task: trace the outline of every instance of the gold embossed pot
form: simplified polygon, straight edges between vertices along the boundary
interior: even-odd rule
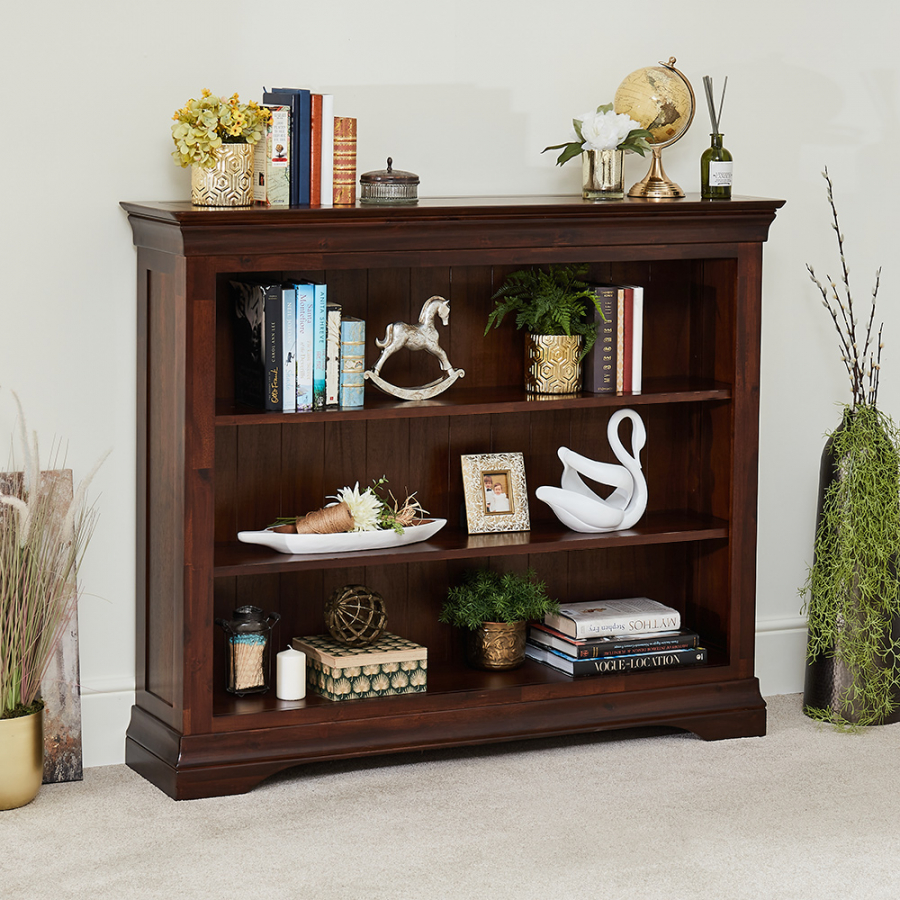
[[[467,633],[467,661],[471,667],[488,670],[504,670],[516,668],[524,662],[526,624],[523,620],[511,623],[495,622],[485,622],[477,629]]]
[[[12,718],[0,719],[0,810],[12,809],[26,805],[38,795],[43,779],[43,709],[30,715]]]
[[[551,394],[560,394],[578,392],[581,386],[581,363],[578,358],[581,345],[581,337],[577,335],[544,335],[527,333],[525,341],[525,384],[527,392]]]
[[[192,204],[196,206],[213,207],[236,207],[253,205],[253,162],[254,146],[247,143],[225,143],[218,148],[216,166],[209,168],[193,165],[191,169]]]

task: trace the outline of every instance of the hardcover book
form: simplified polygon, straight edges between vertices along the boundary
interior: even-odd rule
[[[341,357],[340,402],[341,407],[362,407],[364,402],[365,340],[365,321],[354,317],[343,317],[341,324]]]
[[[322,122],[321,171],[320,204],[329,207],[333,205],[333,192],[334,174],[333,170],[334,158],[334,96],[330,94],[322,94]]]
[[[599,299],[603,316],[591,305],[592,319],[598,330],[597,342],[585,358],[583,364],[583,384],[586,391],[597,393],[616,393],[617,344],[616,337],[618,324],[617,305],[617,291],[615,287],[598,285],[593,287],[594,292]]]
[[[296,292],[293,284],[282,287],[282,312],[283,318],[282,339],[283,373],[282,398],[282,411],[291,412],[296,411]]]
[[[326,383],[325,402],[326,406],[338,406],[340,402],[340,362],[341,340],[341,306],[334,302],[328,302],[326,318]]]
[[[547,614],[543,623],[566,635],[577,639],[592,638],[608,634],[638,634],[650,632],[679,630],[681,626],[680,611],[645,597],[636,597],[610,600],[577,602],[561,605],[559,614]]]
[[[571,657],[581,659],[603,658],[666,650],[689,649],[699,645],[699,636],[696,632],[686,629],[668,632],[653,632],[646,635],[617,634],[582,640],[571,638],[545,625],[533,624],[529,626],[528,639],[535,643],[561,652]]]
[[[290,106],[268,106],[273,119],[267,124],[265,137],[256,143],[254,150],[254,201],[268,207],[286,207],[290,205]]]
[[[335,205],[353,205],[356,201],[357,123],[357,119],[349,117],[334,117],[333,173],[333,201]]]
[[[263,105],[289,106],[291,111],[291,131],[290,140],[292,148],[290,174],[290,205],[309,205],[311,94],[309,90],[292,88],[276,88],[271,91],[263,91]]]
[[[323,98],[321,94],[312,93],[311,99],[310,148],[310,206],[316,206],[321,205],[321,176],[322,154]]]
[[[283,293],[281,283],[232,282],[235,314],[234,345],[235,402],[270,410],[282,410],[283,362]]]
[[[600,659],[575,659],[550,648],[526,641],[525,656],[573,676],[612,674],[646,671],[661,668],[701,664],[707,660],[707,650],[702,647],[688,649],[647,653]]]
[[[297,342],[296,407],[298,411],[313,409],[314,347],[314,315],[315,301],[313,284],[295,284],[296,300]]]

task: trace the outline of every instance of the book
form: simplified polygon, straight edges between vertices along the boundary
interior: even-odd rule
[[[313,409],[314,351],[314,319],[315,297],[313,284],[299,283],[294,285],[296,300],[297,339],[296,344],[296,407],[298,411]]]
[[[321,165],[320,205],[329,207],[333,205],[333,192],[334,174],[333,170],[334,154],[334,96],[330,94],[322,94]]]
[[[617,320],[617,292],[614,286],[598,285],[591,287],[599,300],[603,316],[598,312],[595,306],[591,305],[592,321],[597,327],[598,335],[595,345],[585,357],[583,364],[583,382],[585,390],[594,393],[616,393],[616,380],[615,376],[617,355],[616,342]]]
[[[282,410],[292,412],[296,410],[296,341],[297,337],[296,322],[296,292],[293,284],[282,287],[282,314],[283,318],[282,337],[283,376],[282,395]]]
[[[313,409],[322,409],[325,405],[327,313],[327,286],[323,284],[313,284],[314,296],[313,343]]]
[[[625,354],[627,321],[626,315],[625,292],[623,288],[615,286],[617,310],[616,317],[617,321],[616,336],[616,392],[620,393],[625,391],[625,367],[626,361]]]
[[[317,206],[321,204],[322,129],[323,125],[323,99],[321,94],[311,93],[310,147],[310,205]]]
[[[326,373],[325,406],[338,406],[340,402],[340,362],[341,340],[341,305],[329,300],[327,304],[326,319]]]
[[[607,634],[625,633],[632,634],[660,631],[673,631],[681,628],[680,611],[646,597],[634,597],[608,600],[576,602],[561,605],[559,614],[547,613],[543,623],[564,634],[577,639],[592,638]]]
[[[362,407],[364,402],[365,340],[365,321],[354,317],[344,317],[341,322],[341,356],[340,401],[341,407]]]
[[[282,410],[283,356],[283,292],[281,283],[233,281],[235,321],[234,335],[235,402],[271,410]]]
[[[268,207],[287,207],[290,203],[290,106],[268,106],[272,119],[267,125],[265,135],[254,147],[254,201]]]
[[[309,90],[294,88],[275,88],[268,92],[264,87],[263,100],[264,105],[289,106],[291,111],[291,128],[290,141],[292,149],[290,171],[290,205],[309,205],[310,167],[310,140],[311,94]]]
[[[668,632],[653,632],[646,635],[616,634],[590,639],[578,640],[567,636],[546,625],[533,624],[529,626],[528,639],[534,643],[554,649],[574,658],[583,659],[601,658],[667,650],[689,649],[699,645],[699,635],[692,630],[684,629]]]
[[[354,205],[356,201],[357,120],[352,117],[334,117],[333,177],[333,204],[338,205]]]
[[[634,285],[629,285],[625,287],[632,291],[631,318],[631,345],[632,349],[631,362],[631,393],[642,393],[642,354],[643,332],[643,306],[644,290],[642,286]]]
[[[570,657],[556,650],[526,641],[525,656],[572,676],[580,676],[625,673],[651,670],[660,668],[702,664],[707,660],[707,648],[699,647],[687,649],[646,653],[599,659],[578,659]]]

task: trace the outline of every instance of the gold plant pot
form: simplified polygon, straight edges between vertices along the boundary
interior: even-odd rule
[[[506,670],[516,668],[524,662],[525,640],[526,633],[524,621],[509,623],[484,622],[478,629],[468,632],[467,643],[467,661],[471,667],[487,670]]]
[[[0,720],[0,810],[14,809],[26,805],[38,795],[43,779],[43,709],[31,715]]]
[[[216,165],[212,168],[204,168],[196,165],[192,166],[192,204],[196,206],[213,207],[228,207],[251,206],[253,202],[253,145],[245,143],[238,144],[222,144],[217,151],[218,156]]]
[[[581,343],[581,336],[553,335],[538,335],[526,333],[525,350],[525,384],[527,392],[551,394],[564,394],[577,392],[581,385],[581,363],[578,359]]]

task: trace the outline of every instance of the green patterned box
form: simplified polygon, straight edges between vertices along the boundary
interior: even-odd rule
[[[310,690],[332,700],[361,699],[399,694],[425,692],[427,679],[427,648],[386,632],[379,640],[369,646],[356,648],[346,646],[335,641],[328,635],[307,636],[292,639],[293,648],[307,655],[307,683]]]

